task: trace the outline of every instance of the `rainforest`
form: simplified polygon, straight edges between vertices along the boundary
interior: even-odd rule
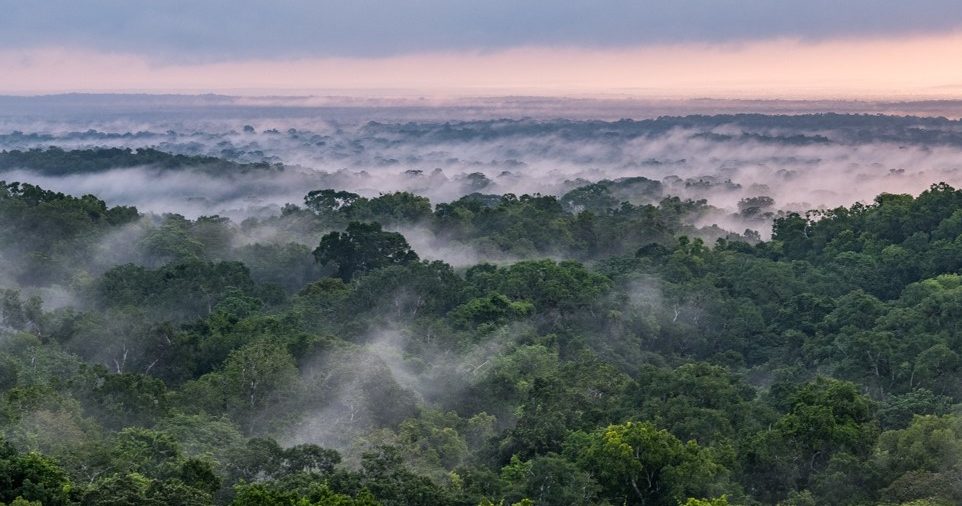
[[[962,503],[962,192],[958,189],[962,126],[944,118],[848,114],[663,116],[648,121],[514,120],[395,120],[309,124],[305,118],[222,120],[199,129],[194,118],[166,118],[132,131],[109,117],[90,130],[33,123],[0,136],[0,409],[0,503],[26,505],[595,505],[944,505]]]

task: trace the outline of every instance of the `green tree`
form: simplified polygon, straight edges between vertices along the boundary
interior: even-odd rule
[[[7,442],[0,437],[0,502],[12,502],[19,498],[31,501],[36,501],[46,505],[54,506],[70,504],[69,493],[71,489],[71,484],[65,472],[53,461],[37,453],[20,454]]]
[[[769,430],[762,430],[744,442],[741,454],[746,472],[755,492],[768,500],[782,498],[793,489],[801,490],[807,488],[812,476],[826,469],[835,456],[850,454],[862,460],[868,456],[880,430],[873,415],[875,406],[871,400],[859,393],[857,386],[853,383],[819,377],[814,381],[800,386],[788,395],[789,411],[775,422]]]
[[[533,505],[546,506],[561,504],[572,505],[583,505],[596,504],[599,487],[588,473],[578,468],[576,464],[559,455],[553,453],[524,462],[514,456],[508,466],[502,468],[501,477],[507,484],[508,490],[507,497],[509,501],[518,501],[528,499]]]
[[[872,461],[880,475],[883,486],[881,492],[885,499],[902,502],[924,499],[938,499],[953,503],[962,502],[962,487],[956,477],[962,468],[962,418],[955,415],[937,416],[927,415],[916,417],[908,428],[881,433]]]
[[[304,200],[306,207],[315,213],[322,216],[331,216],[345,208],[349,207],[361,198],[358,194],[330,189],[310,191],[305,197]]]
[[[339,277],[346,282],[350,281],[356,274],[387,266],[409,264],[418,260],[418,255],[412,250],[403,236],[399,233],[383,231],[379,223],[350,222],[345,232],[333,232],[324,236],[319,245],[313,252],[317,261],[322,264],[336,263]]]
[[[598,480],[603,488],[603,496],[615,503],[650,505],[675,505],[689,497],[712,496],[719,492],[718,487],[724,478],[725,468],[715,461],[711,452],[693,442],[683,443],[666,431],[644,422],[627,422],[619,425],[613,425],[576,439],[574,450],[582,467]]]
[[[273,402],[277,402],[285,397],[294,384],[298,375],[298,370],[290,353],[284,345],[269,339],[261,339],[231,352],[224,365],[223,377],[228,409],[242,420],[247,420],[247,432],[254,433],[258,428],[259,415],[267,416],[271,413],[263,413]]]

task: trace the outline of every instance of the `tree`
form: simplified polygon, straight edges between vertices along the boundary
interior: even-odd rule
[[[607,185],[597,183],[580,187],[570,191],[561,197],[560,201],[567,210],[575,212],[587,211],[598,214],[603,214],[609,209],[616,207],[619,203],[617,199],[613,197]]]
[[[529,315],[533,309],[533,305],[525,301],[512,301],[503,295],[497,293],[493,293],[486,296],[473,299],[453,310],[450,315],[457,326],[466,328],[479,325],[499,325]]]
[[[814,381],[797,387],[787,395],[788,412],[776,421],[769,430],[760,431],[744,443],[741,454],[746,474],[756,492],[767,500],[777,500],[793,489],[806,489],[813,476],[826,469],[836,456],[852,455],[860,459],[866,459],[879,433],[877,422],[874,418],[874,402],[859,393],[856,384],[819,377]]]
[[[638,387],[633,405],[639,407],[642,415],[667,429],[677,437],[697,440],[703,444],[720,442],[735,437],[738,429],[746,430],[755,423],[762,424],[766,418],[764,412],[752,401],[756,394],[753,389],[723,367],[702,363],[689,363],[672,370],[649,366],[641,367],[637,378]]]
[[[235,506],[382,506],[367,489],[359,490],[353,498],[347,494],[336,492],[325,482],[310,481],[305,485],[291,483],[284,481],[273,481],[236,485],[234,498],[230,505]]]
[[[729,502],[726,496],[723,496],[715,498],[705,499],[690,498],[686,501],[680,506],[729,506]]]
[[[322,216],[332,216],[339,211],[352,205],[361,198],[358,194],[345,191],[339,191],[330,189],[312,191],[307,194],[304,199],[306,207],[315,213]]]
[[[771,212],[775,205],[775,201],[771,197],[765,196],[755,196],[740,200],[737,205],[739,213],[742,217],[760,219],[772,217],[773,213]]]
[[[913,500],[932,498],[944,500],[956,504],[962,501],[962,489],[957,478],[962,466],[962,418],[955,415],[937,416],[916,416],[910,426],[904,429],[884,432],[879,438],[877,447],[872,459],[883,483],[882,494],[886,499],[905,502]]]
[[[356,274],[391,265],[403,265],[418,261],[418,255],[412,250],[403,236],[399,233],[383,231],[379,223],[350,222],[345,232],[333,232],[324,236],[313,253],[317,261],[322,264],[336,263],[338,267],[338,276],[345,282],[350,281]]]
[[[84,493],[82,497],[82,505],[87,506],[122,506],[135,505],[158,506],[175,504],[181,506],[211,506],[213,502],[210,494],[187,485],[178,479],[162,480],[149,478],[137,473],[127,473],[125,474],[115,474],[103,477],[94,482]]]
[[[312,444],[300,444],[284,450],[282,453],[282,468],[284,473],[305,472],[311,472],[323,475],[331,474],[334,470],[335,466],[341,462],[341,457],[336,450],[325,449]]]
[[[538,311],[558,310],[565,313],[589,306],[594,303],[611,288],[611,281],[605,276],[592,272],[579,263],[570,261],[556,262],[549,260],[523,261],[501,268],[486,264],[480,264],[468,269],[465,276],[472,289],[480,296],[498,292],[512,300],[530,301]]]
[[[264,338],[231,352],[225,363],[223,373],[229,409],[248,422],[248,432],[256,432],[258,415],[273,400],[283,396],[286,390],[292,386],[297,377],[298,371],[293,359],[286,347],[276,341]],[[270,416],[268,412],[262,416]]]
[[[153,478],[162,478],[172,476],[176,473],[183,460],[181,449],[175,440],[167,434],[145,428],[127,427],[117,434],[110,448],[111,459],[115,470],[128,473],[132,472]]]
[[[384,506],[430,506],[446,504],[450,502],[444,491],[428,479],[411,472],[404,467],[402,457],[397,448],[385,446],[381,446],[363,454],[362,459],[362,482]]]
[[[344,209],[345,213],[353,220],[375,221],[389,224],[410,223],[415,222],[429,218],[432,214],[430,201],[425,197],[406,192],[397,192],[380,195],[371,199],[357,199]]]
[[[619,425],[612,425],[575,439],[573,449],[581,466],[598,480],[603,488],[602,495],[612,502],[656,506],[673,506],[689,497],[715,496],[720,491],[717,486],[726,469],[716,462],[710,452],[693,442],[683,443],[665,430],[660,430],[647,422],[627,422]]]
[[[0,502],[12,502],[19,497],[29,501],[37,501],[45,505],[56,506],[70,504],[68,493],[70,487],[70,483],[66,474],[58,465],[49,459],[37,453],[20,454],[6,441],[0,438]]]
[[[513,457],[509,465],[502,468],[501,479],[506,481],[509,489],[507,496],[509,501],[529,499],[533,505],[541,506],[562,505],[587,505],[596,503],[598,486],[589,474],[580,469],[572,462],[559,455],[551,453],[528,461],[521,461],[517,456]]]
[[[792,213],[787,216],[778,218],[774,222],[772,240],[781,243],[784,254],[790,258],[803,258],[810,250],[812,246],[811,231],[811,225],[808,219],[802,217],[796,213]]]

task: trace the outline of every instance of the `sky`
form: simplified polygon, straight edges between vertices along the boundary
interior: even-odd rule
[[[305,93],[463,95],[631,95],[655,97],[866,98],[894,97],[953,98],[962,95],[962,5],[958,0],[545,0],[273,0],[148,0],[137,2],[122,0],[0,0],[0,94],[118,91],[250,94],[301,94]]]

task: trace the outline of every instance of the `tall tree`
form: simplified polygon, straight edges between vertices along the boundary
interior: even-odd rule
[[[345,232],[333,232],[324,236],[313,253],[317,261],[322,264],[336,263],[338,276],[346,282],[351,280],[355,274],[392,265],[403,265],[418,261],[419,257],[410,247],[405,238],[400,233],[384,231],[379,223],[350,222]]]

